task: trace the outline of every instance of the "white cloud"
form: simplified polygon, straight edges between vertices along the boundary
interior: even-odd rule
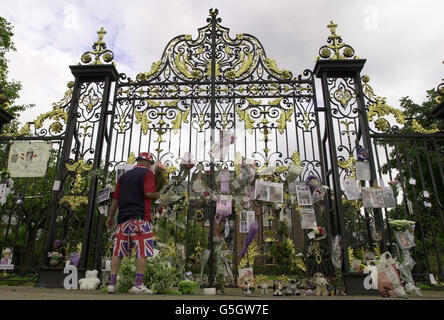
[[[396,106],[400,97],[408,95],[420,103],[424,99],[426,90],[437,86],[443,77],[444,43],[442,39],[444,2],[435,1],[325,1],[296,2],[291,0],[269,1],[240,0],[232,1],[199,0],[187,1],[180,0],[158,1],[33,1],[17,0],[2,4],[2,15],[14,25],[14,41],[18,51],[9,55],[10,65],[10,77],[22,82],[23,86],[19,103],[34,103],[38,106],[32,112],[22,116],[22,121],[29,121],[32,116],[49,110],[52,103],[62,97],[68,81],[72,79],[68,65],[78,63],[83,52],[89,50],[97,38],[96,31],[103,26],[108,32],[105,37],[108,47],[114,51],[119,72],[124,72],[134,78],[138,72],[149,70],[152,62],[159,60],[168,41],[180,34],[197,35],[197,28],[205,26],[209,8],[218,8],[223,26],[229,27],[232,38],[238,33],[248,33],[257,37],[262,43],[268,56],[276,60],[280,68],[289,69],[298,75],[306,68],[312,69],[320,46],[324,45],[329,34],[326,26],[331,19],[338,24],[337,33],[342,36],[344,41],[354,47],[357,55],[368,60],[362,73],[371,76],[371,84],[378,95],[386,96],[390,104]]]

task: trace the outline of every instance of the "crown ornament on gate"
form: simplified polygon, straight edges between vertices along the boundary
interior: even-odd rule
[[[114,55],[111,50],[107,49],[106,44],[103,40],[105,34],[107,33],[102,26],[101,29],[97,32],[98,36],[98,40],[94,42],[92,48],[93,50],[85,52],[81,57],[81,63],[88,65],[100,65],[105,63],[111,63],[115,64],[114,60]],[[94,56],[94,61],[93,59]]]
[[[331,33],[328,37],[327,42],[329,44],[322,46],[319,50],[319,55],[321,56],[316,57],[315,61],[320,59],[327,60],[338,60],[355,59],[359,59],[359,57],[355,55],[355,51],[350,45],[343,43],[341,36],[336,34],[336,29],[338,25],[331,21],[327,26]]]

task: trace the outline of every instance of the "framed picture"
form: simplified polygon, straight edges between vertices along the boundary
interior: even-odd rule
[[[260,180],[256,180],[255,185],[255,199],[257,200],[264,201],[268,201],[268,193],[267,182]]]
[[[367,162],[356,161],[355,163],[356,175],[356,180],[362,180],[369,181],[371,180],[370,167],[369,163]]]
[[[384,207],[384,202],[383,191],[380,189],[373,188],[372,191],[374,206],[376,208],[380,208]]]
[[[382,208],[384,205],[384,201],[383,194],[382,190],[378,188],[379,189],[368,187],[365,187],[361,188],[362,199],[364,208]]]
[[[362,187],[364,188],[361,188],[361,193],[363,205],[364,208],[372,208],[373,206],[373,204],[371,200],[372,196],[371,188],[366,187]]]
[[[301,229],[313,229],[317,227],[316,217],[315,214],[314,209],[306,208],[301,208],[299,212],[300,213],[301,221]]]
[[[268,182],[268,186],[267,184],[268,190],[268,201],[271,202],[279,203],[283,202],[283,185],[282,183],[278,183]]]
[[[231,195],[225,195],[221,194],[218,196],[218,200],[216,204],[216,219],[217,223],[219,223],[221,219],[228,217],[232,212],[232,199]]]
[[[241,211],[240,215],[239,230],[240,233],[246,233],[248,232],[247,217],[247,211]]]
[[[327,190],[321,185],[317,186],[316,187],[312,194],[313,202],[314,203],[319,202],[317,201],[322,201],[324,198],[325,194]]]
[[[8,247],[4,247],[2,250],[2,254],[0,262],[0,269],[3,270],[10,270],[14,269],[14,265],[12,263],[13,252],[13,248]]]
[[[416,246],[413,233],[408,230],[407,230],[403,232],[394,231],[394,234],[397,241],[401,249],[409,249]]]
[[[344,189],[345,196],[347,197],[347,200],[354,200],[361,199],[361,193],[359,189],[358,182],[357,180],[347,179],[346,179],[343,181]]]
[[[303,206],[309,206],[313,205],[312,194],[308,185],[304,184],[300,184],[296,186],[296,191],[298,203],[298,205]]]
[[[387,208],[390,207],[396,207],[397,204],[394,195],[394,193],[391,187],[385,187],[381,188],[383,199],[384,204],[383,206]]]
[[[98,203],[101,204],[109,200],[110,198],[111,190],[112,189],[108,187],[103,189],[102,189],[98,191]]]

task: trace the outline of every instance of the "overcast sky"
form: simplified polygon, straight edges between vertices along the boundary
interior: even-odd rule
[[[318,0],[310,1],[280,0],[269,1],[247,0],[207,0],[83,1],[40,1],[22,0],[8,1],[4,0],[0,9],[0,14],[14,25],[14,41],[17,51],[8,55],[10,72],[9,77],[21,82],[23,86],[19,103],[36,104],[36,108],[20,118],[21,122],[34,120],[38,114],[52,109],[52,103],[61,99],[66,89],[66,83],[73,79],[68,66],[79,62],[82,54],[90,49],[97,36],[96,31],[103,26],[107,32],[104,39],[109,49],[114,52],[118,70],[133,78],[140,72],[149,70],[152,63],[159,60],[166,44],[177,35],[190,34],[195,38],[199,27],[205,26],[210,8],[218,8],[222,26],[229,27],[232,38],[239,33],[248,33],[257,37],[264,47],[268,57],[275,59],[280,69],[288,69],[298,75],[305,69],[313,69],[319,48],[324,45],[330,32],[325,26],[332,20],[339,25],[336,33],[355,49],[356,55],[368,60],[362,73],[370,76],[372,87],[378,95],[387,97],[388,104],[398,106],[400,97],[409,96],[419,103],[424,100],[426,90],[437,87],[444,75],[444,17],[444,1],[431,0],[347,1]]]

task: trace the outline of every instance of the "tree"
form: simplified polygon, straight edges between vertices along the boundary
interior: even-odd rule
[[[416,221],[415,236],[417,245],[415,251],[417,265],[416,270],[425,273],[440,273],[444,264],[444,223],[441,203],[444,198],[444,183],[441,179],[441,172],[444,168],[444,145],[441,141],[404,139],[395,141],[384,141],[391,148],[390,159],[382,169],[384,173],[393,168],[398,170],[396,179],[404,184],[405,192],[402,205],[393,210],[389,211],[389,217],[393,219],[407,219]],[[422,129],[418,130],[423,133],[430,133],[438,129],[443,131],[444,125],[440,120],[430,116],[431,112],[438,106],[439,91],[432,89],[427,91],[426,101],[421,104],[416,103],[408,97],[403,97],[400,101],[400,105],[404,110],[406,121],[403,127],[389,132],[399,134],[416,134],[420,125]],[[413,203],[413,212],[408,212],[407,199]],[[425,207],[423,202],[430,202],[433,206]],[[416,185],[408,183],[411,178],[416,181]],[[423,193],[424,189],[430,193],[426,198]],[[398,186],[396,192],[402,192]]]
[[[0,106],[9,112],[14,118],[18,117],[20,113],[34,106],[35,105],[16,105],[15,101],[20,97],[19,92],[22,87],[20,81],[8,80],[8,61],[6,58],[6,54],[11,51],[17,51],[12,40],[13,35],[13,26],[7,20],[0,16]],[[12,131],[17,130],[18,122],[15,118],[4,131]]]

